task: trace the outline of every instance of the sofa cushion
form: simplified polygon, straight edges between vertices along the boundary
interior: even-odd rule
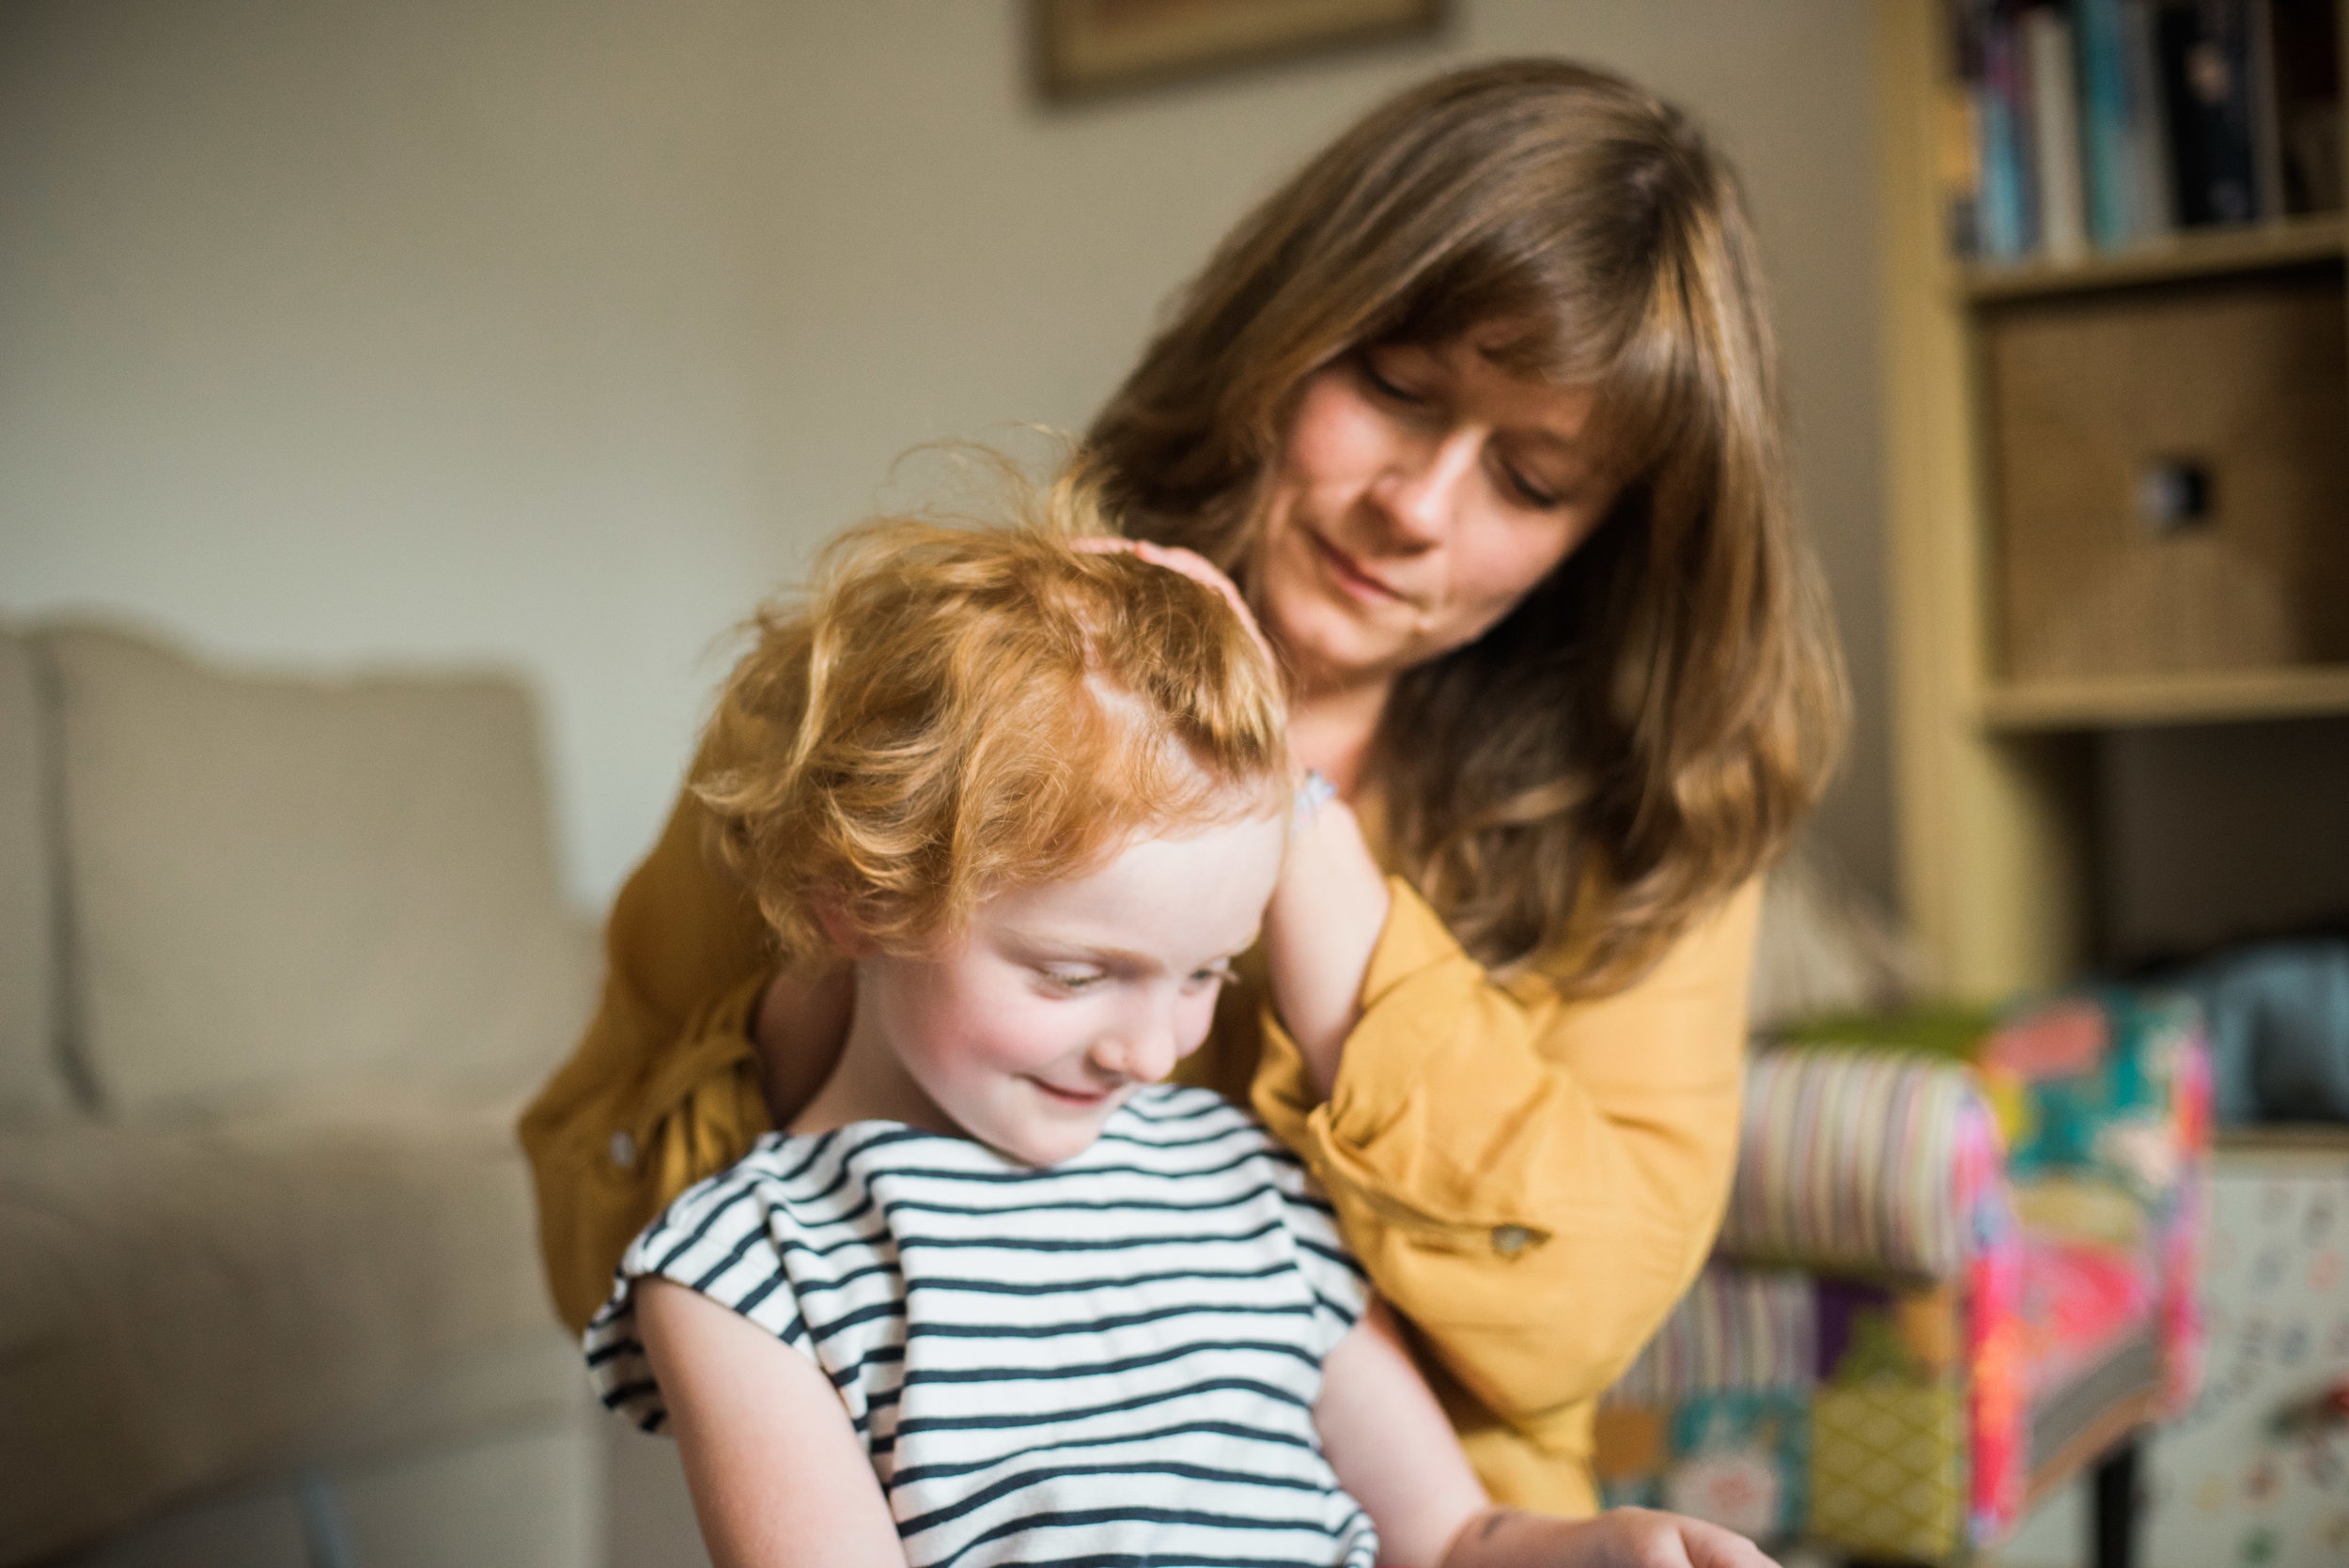
[[[370,679],[338,683],[222,675],[135,637],[92,629],[57,629],[42,634],[57,675],[64,814],[77,957],[78,1049],[105,1110],[144,1120],[214,1113],[362,1081],[506,1089],[530,1081],[569,1044],[590,995],[592,960],[559,899],[531,703],[514,682],[490,677]]]
[[[0,1126],[15,1126],[70,1115],[74,1107],[59,1058],[59,986],[50,810],[43,743],[51,728],[42,708],[32,648],[22,636],[0,629]]]
[[[30,1560],[115,1528],[184,1493],[249,1473],[364,1409],[410,1405],[440,1376],[461,1377],[469,1397],[398,1417],[397,1436],[429,1422],[480,1418],[484,1389],[500,1411],[576,1399],[585,1383],[576,1358],[543,1352],[550,1329],[524,1167],[510,1133],[511,1102],[466,1108],[374,1098],[369,1103],[161,1132],[90,1124],[24,1132],[0,1143],[0,1410],[39,1414],[0,1424],[0,1564]],[[517,1375],[484,1381],[483,1356],[511,1364]]]

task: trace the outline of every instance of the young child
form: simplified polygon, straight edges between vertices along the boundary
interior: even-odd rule
[[[842,1059],[803,1112],[728,1172],[688,1190],[633,1243],[584,1344],[606,1405],[678,1440],[707,1543],[717,1564],[1208,1564],[1762,1563],[1750,1543],[1703,1524],[1630,1511],[1573,1522],[1493,1509],[1301,1168],[1246,1111],[1206,1091],[1157,1083],[1207,1032],[1221,985],[1251,944],[1278,873],[1297,791],[1283,740],[1280,676],[1244,617],[1211,587],[1138,554],[1068,548],[1103,529],[1081,489],[1064,484],[1020,528],[964,531],[909,521],[868,526],[839,542],[804,606],[766,613],[710,723],[708,753],[725,761],[706,790],[729,857],[788,955],[853,959],[855,1005]]]

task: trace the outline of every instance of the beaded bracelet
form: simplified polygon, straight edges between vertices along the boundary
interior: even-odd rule
[[[1317,769],[1308,769],[1300,781],[1295,793],[1289,834],[1293,837],[1308,826],[1320,808],[1337,798],[1339,792],[1332,781]]]

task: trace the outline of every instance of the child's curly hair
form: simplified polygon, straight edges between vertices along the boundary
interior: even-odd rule
[[[716,819],[720,850],[794,961],[831,952],[819,909],[885,952],[923,952],[964,927],[978,902],[997,891],[1082,874],[1140,831],[1221,822],[1278,808],[1289,789],[1283,687],[1272,659],[1217,592],[1177,572],[1125,553],[1080,553],[1071,540],[1113,533],[1087,479],[1071,474],[1045,491],[1017,490],[1007,520],[973,527],[908,517],[873,520],[832,543],[804,596],[763,607],[751,625],[756,642],[729,676],[705,735],[705,754],[720,764],[694,787]]]

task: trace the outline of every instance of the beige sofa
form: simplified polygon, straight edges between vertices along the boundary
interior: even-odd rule
[[[571,1344],[554,1324],[538,1275],[527,1184],[509,1127],[521,1099],[575,1036],[595,984],[594,933],[559,897],[534,714],[526,693],[506,679],[439,677],[336,683],[216,673],[146,639],[88,625],[0,627],[0,1563],[510,1563],[581,1568],[600,1559],[602,1442]]]

